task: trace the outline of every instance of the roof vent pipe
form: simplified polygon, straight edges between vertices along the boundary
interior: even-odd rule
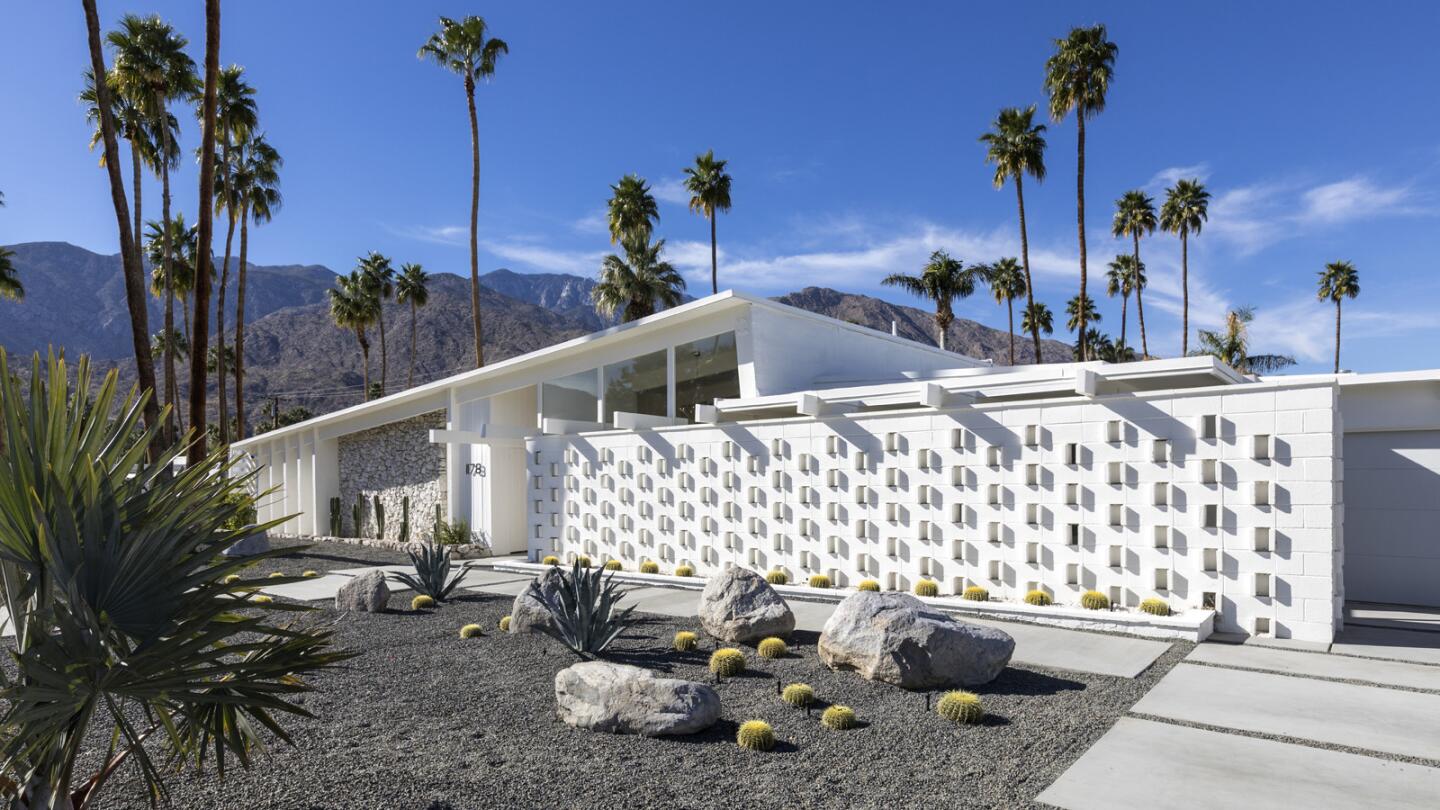
[[[891,332],[892,336],[898,336],[898,324],[896,320],[892,320],[891,327]]]

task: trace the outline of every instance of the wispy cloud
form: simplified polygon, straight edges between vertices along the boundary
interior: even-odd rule
[[[1154,194],[1161,194],[1166,189],[1172,186],[1180,179],[1199,179],[1203,181],[1208,179],[1210,175],[1210,169],[1208,163],[1203,162],[1192,165],[1168,167],[1155,173],[1142,188]]]
[[[572,229],[577,233],[589,235],[594,234],[608,234],[608,217],[604,208],[595,210],[576,220],[572,223]]]
[[[1302,208],[1297,217],[1299,221],[1310,224],[1332,224],[1391,214],[1411,214],[1424,212],[1417,206],[1413,190],[1407,186],[1383,187],[1364,177],[1356,177],[1323,185],[1305,191],[1301,196]]]
[[[1435,210],[1424,205],[1421,196],[1408,184],[1384,185],[1364,175],[1317,185],[1292,182],[1267,181],[1223,190],[1211,202],[1209,222],[1205,229],[1245,257],[1283,240],[1322,228],[1388,216],[1434,214]]]
[[[468,245],[469,230],[468,226],[447,225],[443,226],[425,226],[421,225],[401,226],[384,225],[385,230],[402,237],[430,243],[448,245]]]
[[[481,244],[485,250],[507,261],[521,265],[520,270],[555,272],[586,276],[594,275],[605,255],[605,251],[584,251],[557,249],[529,242],[484,240]]]
[[[673,177],[667,177],[654,182],[651,188],[653,194],[658,201],[675,205],[687,206],[691,195],[685,188],[683,178]]]

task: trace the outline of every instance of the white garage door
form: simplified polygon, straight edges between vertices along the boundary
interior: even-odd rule
[[[1440,430],[1347,434],[1344,439],[1344,585],[1346,600],[1429,606],[1440,605]]]

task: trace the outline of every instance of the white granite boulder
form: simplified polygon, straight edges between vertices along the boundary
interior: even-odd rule
[[[721,712],[720,696],[711,686],[684,680],[658,677],[654,672],[638,667],[599,661],[589,661],[575,664],[559,672],[554,679],[558,718],[572,726],[600,732],[648,736],[687,735],[705,730],[717,721]]]
[[[516,596],[512,604],[509,634],[544,633],[546,629],[553,626],[552,614],[547,606],[533,595],[528,587]],[[539,584],[542,591],[548,598],[555,598],[557,592],[564,583],[564,579],[561,569],[557,566],[552,566],[544,573],[536,577],[534,582]]]
[[[710,635],[727,642],[745,642],[773,636],[788,636],[795,628],[795,617],[787,603],[762,576],[750,570],[736,566],[710,578],[700,596],[698,615],[703,629]]]
[[[335,598],[336,610],[360,612],[381,612],[386,609],[390,595],[390,590],[386,581],[386,574],[382,571],[372,571],[353,578],[339,589]]]
[[[1010,660],[1015,645],[1012,637],[1000,630],[966,623],[930,608],[915,597],[901,592],[857,592],[840,603],[825,625],[817,647],[820,657],[831,669],[853,669],[869,680],[877,680],[909,689],[926,689],[985,684],[998,676]]]

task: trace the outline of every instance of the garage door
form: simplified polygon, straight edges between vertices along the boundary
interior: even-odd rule
[[[1440,605],[1440,430],[1347,434],[1344,439],[1344,585],[1346,600],[1429,606]]]

